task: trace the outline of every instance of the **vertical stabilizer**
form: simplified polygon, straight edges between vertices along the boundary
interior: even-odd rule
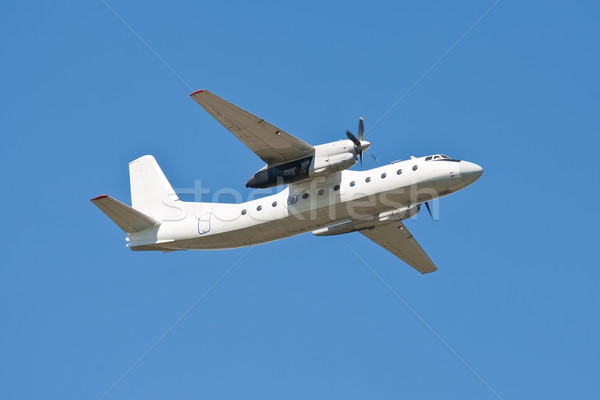
[[[131,193],[132,205],[133,208],[160,221],[163,213],[167,205],[179,199],[153,156],[147,155],[135,160],[129,163]]]

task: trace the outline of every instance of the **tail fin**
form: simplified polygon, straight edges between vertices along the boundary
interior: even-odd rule
[[[124,231],[129,234],[142,231],[146,229],[151,228],[160,224],[157,220],[134,209],[107,195],[102,195],[90,200]]]
[[[133,208],[158,220],[162,220],[162,215],[165,209],[165,205],[179,199],[153,156],[147,155],[135,160],[129,163],[131,193],[132,205]]]

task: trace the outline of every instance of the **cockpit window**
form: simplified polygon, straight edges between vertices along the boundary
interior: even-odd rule
[[[437,155],[433,155],[425,157],[425,161],[438,160],[452,160],[450,156],[444,155],[439,154]]]

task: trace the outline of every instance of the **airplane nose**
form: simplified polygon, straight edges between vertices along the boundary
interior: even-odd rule
[[[482,176],[483,170],[479,165],[466,161],[461,161],[459,166],[459,170],[461,179],[467,186],[473,183]]]

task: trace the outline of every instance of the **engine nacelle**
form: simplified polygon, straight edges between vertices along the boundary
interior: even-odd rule
[[[339,141],[316,146],[312,155],[296,160],[273,166],[267,165],[252,176],[246,183],[246,187],[253,188],[267,188],[297,182],[309,178],[329,175],[349,168],[356,164],[357,158],[355,147],[352,141],[348,140],[341,140]]]
[[[341,140],[339,141],[317,146],[315,148],[315,156],[314,161],[311,166],[309,172],[310,177],[324,176],[332,174],[349,168],[356,164],[357,160],[354,145],[350,140]]]
[[[311,165],[314,157],[311,154],[311,156],[275,166],[266,166],[253,175],[246,183],[246,187],[253,188],[267,188],[291,183],[305,179],[309,177],[309,168]]]
[[[420,210],[420,205],[411,205],[413,206],[403,207],[396,209],[383,212],[379,214],[377,219],[379,223],[383,223],[390,222],[395,220],[398,221],[410,218],[417,214]]]
[[[376,215],[373,215],[370,219],[362,220],[355,220],[349,219],[337,222],[333,224],[316,230],[311,233],[317,236],[329,236],[343,234],[371,228],[382,224],[386,224],[395,221],[399,221],[410,218],[419,212],[420,208],[420,205],[414,205],[407,207],[402,207],[397,209],[386,211]]]

